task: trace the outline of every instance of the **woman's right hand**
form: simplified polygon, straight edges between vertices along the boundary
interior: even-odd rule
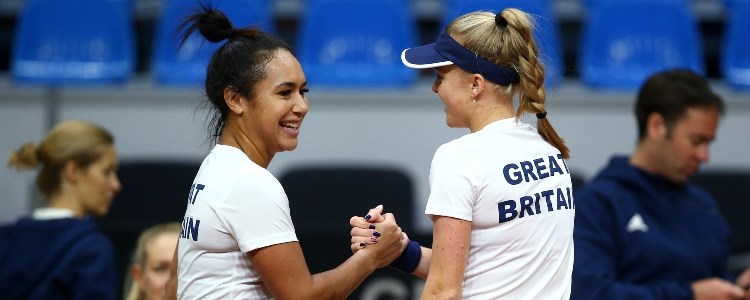
[[[379,238],[374,236],[373,233],[377,227],[375,223],[382,223],[385,219],[383,212],[383,205],[379,205],[374,208],[370,209],[365,217],[354,216],[350,220],[350,225],[352,226],[351,235],[351,249],[354,254],[361,249],[379,242]],[[399,255],[409,243],[409,236],[404,232],[402,232],[401,239],[401,245]],[[395,216],[389,213],[392,217],[395,223]]]
[[[408,238],[395,221],[395,215],[388,213],[382,215],[378,212],[377,217],[373,216],[370,220],[378,220],[378,223],[370,223],[361,217],[353,217],[350,221],[353,227],[352,232],[352,243],[351,248],[354,254],[358,251],[372,251],[376,260],[376,267],[381,268],[386,266],[400,256],[408,242]],[[356,222],[360,227],[354,227],[354,219],[358,219],[367,224]],[[379,210],[382,212],[382,205]]]

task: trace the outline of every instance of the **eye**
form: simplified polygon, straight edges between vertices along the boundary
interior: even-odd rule
[[[289,96],[293,92],[292,89],[285,89],[281,91],[280,90],[279,95],[285,96]]]
[[[304,96],[303,97],[309,92],[309,88],[304,88],[300,90],[300,95]]]

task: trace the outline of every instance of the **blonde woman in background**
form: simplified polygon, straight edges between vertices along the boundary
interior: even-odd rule
[[[176,247],[181,229],[181,223],[175,222],[155,225],[143,231],[140,235],[137,241],[136,248],[133,254],[132,263],[129,273],[131,277],[129,291],[125,299],[128,300],[143,300],[164,299],[165,286],[170,274],[170,266],[174,250]]]
[[[39,144],[28,143],[10,155],[7,165],[20,169],[40,168],[35,182],[46,202],[46,207],[35,209],[31,216],[21,218],[15,223],[0,227],[0,290],[4,299],[116,299],[116,274],[113,248],[110,242],[99,230],[89,216],[106,216],[114,195],[122,189],[116,173],[118,162],[112,135],[103,128],[85,121],[72,120],[60,123],[50,131],[45,139]]]

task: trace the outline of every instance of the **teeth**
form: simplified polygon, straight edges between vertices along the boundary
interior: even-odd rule
[[[299,125],[295,123],[282,123],[282,126],[292,128],[296,128],[294,129],[298,128]]]

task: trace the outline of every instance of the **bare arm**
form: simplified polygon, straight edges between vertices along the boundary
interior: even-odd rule
[[[471,222],[448,217],[438,216],[434,216],[433,244],[431,256],[431,262],[426,282],[421,299],[461,299],[463,275],[465,271],[468,257],[471,233]]]
[[[377,224],[377,229],[381,234],[376,244],[367,245],[336,268],[322,273],[311,275],[308,269],[299,243],[294,242],[275,245],[258,249],[247,254],[253,266],[258,272],[266,285],[276,299],[344,299],[369,275],[376,269],[385,266],[398,256],[401,251],[401,230],[396,224],[392,215],[386,214],[384,222]]]
[[[178,256],[177,256],[179,244],[179,239],[177,246],[175,249],[172,261],[170,265],[170,276],[166,283],[165,288],[165,295],[164,300],[176,300],[177,298],[176,294],[177,288],[177,270]]]

